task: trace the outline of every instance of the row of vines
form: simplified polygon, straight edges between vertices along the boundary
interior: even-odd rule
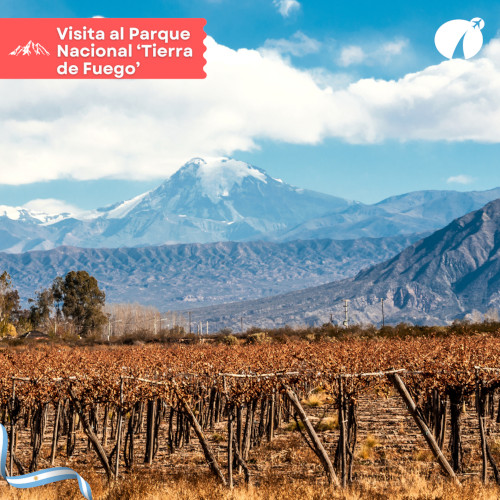
[[[9,432],[9,466],[11,473],[34,471],[40,467],[42,446],[47,446],[50,428],[50,465],[74,455],[77,429],[83,431],[104,472],[111,479],[140,462],[152,466],[162,444],[172,454],[195,439],[212,473],[223,483],[232,487],[235,475],[241,474],[246,482],[251,482],[250,453],[264,441],[271,441],[284,422],[295,422],[304,439],[317,456],[330,483],[341,487],[353,481],[358,428],[358,401],[360,396],[394,388],[398,391],[444,472],[457,480],[464,468],[462,447],[461,422],[464,404],[473,405],[477,412],[477,428],[480,435],[483,481],[487,481],[491,469],[494,479],[500,483],[498,468],[488,442],[488,422],[500,419],[500,407],[495,407],[495,392],[500,385],[500,337],[479,334],[468,337],[351,340],[341,341],[270,343],[231,346],[217,345],[134,346],[83,348],[52,346],[6,348],[0,351],[0,419]],[[336,446],[333,453],[327,452],[300,402],[311,390],[321,388],[333,401],[339,424]],[[226,456],[221,461],[206,436],[223,422]],[[30,460],[19,459],[18,436],[28,429],[30,434]]]

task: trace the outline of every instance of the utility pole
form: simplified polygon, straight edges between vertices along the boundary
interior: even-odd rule
[[[206,333],[208,336],[209,331],[208,333],[208,321],[206,321]]]
[[[241,333],[243,333],[243,317],[241,317],[240,320],[241,329]]]
[[[189,334],[193,333],[192,332],[191,323],[191,311],[188,312],[189,322]]]
[[[347,328],[349,325],[349,316],[348,305],[349,301],[350,300],[346,299],[344,301],[344,306],[345,318],[343,322],[343,325]]]
[[[385,299],[381,298],[381,302],[382,318],[382,326],[384,329],[385,325],[385,321],[384,308],[384,300]]]

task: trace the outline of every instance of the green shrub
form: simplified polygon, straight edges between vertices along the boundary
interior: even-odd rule
[[[227,345],[235,345],[239,343],[238,339],[236,336],[232,335],[227,335],[220,338],[220,342]]]
[[[248,335],[246,341],[249,344],[254,344],[267,342],[271,341],[266,332],[264,332],[260,331],[260,332],[253,333]]]

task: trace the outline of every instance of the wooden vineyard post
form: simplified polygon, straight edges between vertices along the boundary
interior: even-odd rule
[[[272,394],[271,398],[271,402],[269,412],[270,417],[269,418],[269,425],[268,442],[271,442],[274,437],[275,418],[276,398],[276,392],[274,388]]]
[[[229,405],[228,410],[228,440],[227,453],[227,457],[228,465],[227,463],[228,473],[228,485],[231,490],[233,487],[233,438],[234,440],[233,433],[233,409],[231,405]]]
[[[356,444],[357,436],[357,424],[356,405],[355,401],[351,400],[347,407],[347,415],[346,419],[348,432],[346,440],[347,447],[346,445],[349,460],[347,476],[347,480],[352,484],[352,471],[354,460],[354,452]]]
[[[68,457],[73,455],[75,446],[76,423],[77,415],[76,410],[70,405],[69,411],[70,413],[70,420],[69,431],[67,437],[66,449],[66,453]]]
[[[172,406],[171,405],[170,410],[168,422],[168,444],[170,452],[171,453],[173,453],[174,447],[174,440],[173,427],[174,407]],[[142,419],[142,414],[141,417]]]
[[[339,403],[339,410],[338,417],[340,434],[339,438],[340,454],[341,476],[341,483],[343,488],[345,488],[347,483],[346,465],[346,434],[345,425],[346,423],[345,418],[344,403],[343,384],[343,380],[340,375],[338,378],[339,393],[338,397]]]
[[[113,472],[109,462],[105,451],[100,442],[98,438],[93,431],[91,426],[85,413],[84,409],[76,397],[71,388],[69,390],[69,394],[76,409],[81,419],[83,429],[86,434],[90,440],[106,472],[108,479],[113,476]]]
[[[438,439],[438,444],[441,449],[442,449],[446,433],[447,411],[448,405],[448,401],[445,396],[445,398],[443,402],[442,401],[443,409],[442,408],[441,426],[440,431]]]
[[[388,374],[389,378],[404,401],[408,409],[427,442],[432,452],[445,473],[452,478],[458,485],[460,483],[449,463],[439,447],[432,433],[427,426],[424,420],[420,416],[417,410],[417,407],[406,387],[404,383],[397,373]]]
[[[236,432],[237,450],[239,453],[241,458],[243,438],[242,412],[242,405],[238,404],[236,408],[236,414],[237,430]],[[241,460],[238,466],[238,474],[240,474],[242,469]]]
[[[290,387],[285,386],[286,393],[290,401],[294,407],[302,422],[313,444],[315,451],[323,466],[327,475],[329,483],[334,485],[336,487],[340,487],[340,484],[330,459],[326,451],[318,437],[294,391]]]
[[[461,416],[465,411],[463,389],[462,387],[454,387],[452,388],[448,388],[448,394],[450,402],[450,437],[451,465],[456,474],[463,471],[463,456],[461,432]]]
[[[54,465],[57,448],[58,435],[59,429],[59,423],[62,404],[61,399],[59,399],[55,415],[53,431],[53,437],[51,455],[50,462],[52,466]]]
[[[217,461],[209,446],[202,429],[198,421],[192,411],[189,405],[177,390],[176,393],[189,421],[191,424],[196,434],[201,445],[207,462],[211,470],[224,486],[227,484],[223,474]],[[176,388],[176,385],[174,381],[174,387]]]
[[[147,449],[148,452],[147,457],[147,461],[148,465],[152,465],[154,452],[155,433],[155,429],[157,405],[156,400],[151,400],[148,404],[148,417],[147,440],[148,438]]]
[[[102,435],[103,433],[102,442],[103,446],[107,446],[107,430],[108,426],[109,410],[109,404],[106,404],[105,407],[103,423],[103,428]]]
[[[244,473],[245,477],[245,482],[248,486],[250,483],[250,472],[246,463],[241,454],[241,448],[238,447],[238,444],[235,437],[234,442],[234,452],[237,463],[238,462],[239,466],[243,468]]]
[[[243,448],[241,452],[242,458],[247,461],[252,441],[252,433],[254,425],[254,415],[257,402],[255,398],[247,404],[247,411],[243,441]]]
[[[479,379],[476,367],[476,408],[478,417],[481,442],[482,456],[482,480],[486,485],[487,479],[488,462],[490,463],[496,483],[500,485],[500,474],[498,468],[492,455],[487,441],[485,425],[485,403],[486,395],[483,391],[482,381]]]
[[[122,413],[123,397],[123,387],[124,381],[122,376],[120,379],[120,406],[118,410],[118,419],[117,438],[116,451],[115,474],[115,479],[118,479],[119,471],[120,448],[121,446],[121,435],[123,415]]]
[[[479,426],[480,434],[482,457],[482,473],[481,477],[483,484],[487,484],[487,446],[485,432],[484,399],[482,388],[476,374],[476,410],[478,417],[478,422]]]

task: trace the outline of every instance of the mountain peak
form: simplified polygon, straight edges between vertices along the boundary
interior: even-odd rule
[[[190,177],[199,185],[200,193],[209,198],[212,202],[216,203],[223,198],[227,197],[236,185],[240,186],[245,179],[253,179],[259,182],[267,183],[269,176],[263,171],[245,162],[226,157],[217,157],[213,158],[194,158],[190,160],[184,165],[178,171],[171,179],[175,177],[184,180]]]

